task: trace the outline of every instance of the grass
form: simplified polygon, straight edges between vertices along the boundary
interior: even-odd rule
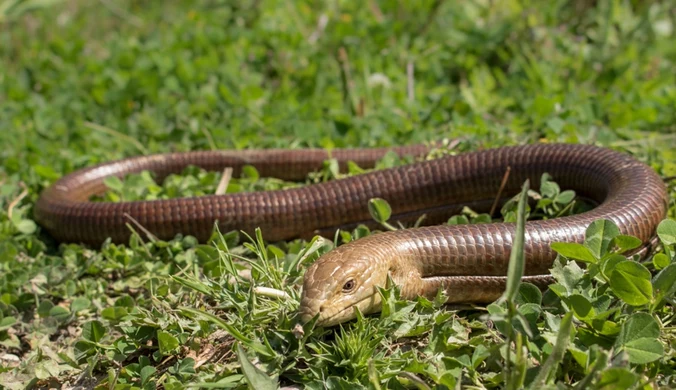
[[[574,246],[559,246],[560,260],[551,271],[558,282],[543,294],[521,283],[512,299],[482,308],[455,310],[426,299],[399,301],[396,289],[383,289],[384,312],[334,329],[308,329],[300,340],[293,335],[303,269],[335,244],[324,240],[265,243],[265,231],[253,238],[223,231],[214,243],[202,246],[189,237],[156,243],[135,235],[128,244],[93,248],[55,243],[32,221],[32,208],[41,190],[67,172],[100,162],[140,154],[183,150],[288,147],[386,146],[446,138],[459,140],[457,152],[536,141],[593,143],[633,154],[665,177],[676,176],[676,45],[676,2],[595,1],[353,2],[216,1],[180,2],[0,0],[0,225],[0,386],[8,389],[70,385],[104,388],[268,388],[296,383],[309,388],[491,388],[495,387],[666,388],[676,386],[674,300],[676,191],[671,181],[669,219],[660,229],[661,247],[642,264],[627,260],[619,251],[632,243],[601,221],[590,226],[586,246],[594,255],[580,268]],[[142,176],[112,184],[105,201],[209,193],[218,183],[218,175],[189,171],[159,187]],[[286,185],[251,173],[231,181],[234,190],[258,190]],[[553,205],[537,213],[550,218],[563,210],[550,188],[533,190],[551,195]],[[371,232],[341,232],[339,243]],[[507,220],[517,220],[516,202],[505,212]],[[468,212],[450,222],[484,218]],[[336,177],[329,163],[319,179]],[[261,286],[281,291],[291,298],[280,298]],[[615,245],[598,247],[599,238]]]

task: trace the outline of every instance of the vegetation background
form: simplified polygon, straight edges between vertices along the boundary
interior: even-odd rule
[[[309,388],[496,387],[540,386],[615,388],[667,388],[675,386],[673,290],[674,223],[663,224],[662,249],[635,272],[634,292],[623,296],[612,282],[573,265],[564,255],[557,276],[562,289],[539,296],[526,288],[518,303],[522,322],[511,333],[500,307],[493,306],[489,322],[483,309],[459,312],[441,309],[436,302],[398,302],[395,291],[385,291],[390,306],[381,317],[370,317],[336,330],[314,330],[298,341],[291,333],[303,267],[332,245],[322,241],[268,244],[227,233],[213,245],[198,245],[187,236],[168,242],[149,242],[136,235],[128,245],[92,248],[54,243],[32,220],[32,208],[41,190],[68,172],[100,162],[133,155],[183,150],[298,147],[388,146],[447,138],[460,140],[457,151],[539,141],[591,143],[629,152],[667,178],[676,175],[676,3],[672,1],[488,1],[254,1],[4,0],[0,2],[0,318],[0,388],[80,386],[105,388],[272,387],[300,383]],[[189,171],[160,187],[144,176],[112,185],[108,200],[196,195],[218,182],[217,175]],[[233,183],[229,191],[274,188],[284,185],[251,175]],[[255,285],[284,290],[292,299],[280,299],[255,293]],[[592,269],[616,253],[608,248],[597,252]],[[253,268],[250,279],[236,274],[245,258]],[[669,217],[676,217],[672,183]],[[515,348],[507,348],[506,334],[515,334]],[[566,311],[576,314],[572,327]],[[337,176],[327,165],[326,178]],[[554,200],[556,192],[539,191]],[[364,232],[346,232],[345,239]]]

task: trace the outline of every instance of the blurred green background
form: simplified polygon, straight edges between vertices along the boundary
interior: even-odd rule
[[[465,137],[485,146],[538,140],[595,143],[644,151],[675,143],[676,102],[674,24],[676,17],[674,2],[612,1],[373,1],[160,1],[4,1],[0,7],[0,120],[3,168],[7,176],[19,175],[24,181],[51,180],[63,173],[94,162],[133,154],[177,150],[290,146],[362,146],[399,144],[447,137]]]

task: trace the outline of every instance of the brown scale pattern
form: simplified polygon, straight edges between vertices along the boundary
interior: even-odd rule
[[[534,188],[538,188],[541,174],[548,171],[563,189],[574,189],[578,194],[597,202],[597,207],[583,214],[543,221],[531,221],[526,224],[525,254],[526,263],[524,280],[543,287],[550,283],[549,270],[556,255],[549,246],[554,242],[583,242],[587,225],[598,219],[612,219],[624,234],[636,236],[647,244],[654,235],[656,227],[666,214],[668,200],[665,185],[652,169],[624,154],[592,146],[543,144],[498,149],[465,154],[374,174],[369,182],[370,189],[366,197],[343,195],[342,202],[365,202],[369,196],[380,196],[391,202],[395,213],[446,205],[451,210],[456,205],[474,201],[480,212],[488,209],[507,167],[511,167],[511,174],[506,187],[506,194],[516,194],[526,178],[530,179]],[[326,277],[325,267],[344,270],[357,269],[366,277],[389,272],[402,289],[402,296],[409,299],[421,294],[433,299],[440,287],[449,295],[448,302],[489,302],[498,298],[504,290],[515,225],[507,222],[475,225],[433,226],[383,233],[352,242],[323,256],[306,273],[301,309],[305,317],[333,309],[325,306],[326,299],[344,280]],[[364,266],[364,255],[368,258],[369,266]],[[374,286],[360,283],[365,290]]]
[[[222,231],[237,229],[251,233],[260,226],[266,238],[273,241],[308,236],[317,233],[333,236],[336,228],[371,222],[366,203],[370,198],[381,197],[389,201],[397,218],[412,222],[425,210],[436,209],[440,213],[428,219],[427,223],[438,223],[469,202],[479,211],[486,211],[490,206],[507,167],[512,167],[504,196],[515,194],[527,177],[537,189],[542,172],[549,172],[563,189],[570,189],[599,203],[598,207],[588,213],[553,220],[528,222],[526,231],[527,275],[546,274],[553,258],[549,243],[557,241],[582,241],[586,225],[598,218],[609,218],[616,222],[622,231],[647,241],[666,212],[667,196],[662,180],[650,168],[626,155],[609,150],[586,145],[538,144],[480,151],[369,173],[335,181],[288,190],[154,201],[118,203],[94,203],[88,201],[89,197],[104,191],[103,178],[112,175],[121,176],[147,169],[155,172],[159,180],[191,164],[215,171],[231,166],[237,176],[244,164],[253,164],[264,175],[296,180],[321,167],[329,153],[319,150],[285,150],[196,152],[138,157],[103,164],[67,175],[43,192],[36,206],[35,217],[57,240],[98,245],[110,236],[116,242],[123,242],[129,239],[128,215],[158,237],[169,239],[180,233],[193,235],[203,242],[209,237],[214,221],[218,220]],[[482,275],[487,276],[505,275],[514,228],[513,224],[486,224],[482,225],[436,226],[398,231],[391,234],[392,239],[361,240],[363,245],[395,245],[401,255],[418,264],[422,276]],[[352,160],[364,167],[370,167],[389,149],[344,149],[331,152],[344,169],[346,161]],[[421,145],[394,149],[400,154],[422,155],[429,149]]]
[[[402,296],[408,298],[421,294],[432,298],[441,287],[449,295],[449,302],[488,302],[498,298],[504,289],[515,224],[501,223],[450,226],[438,224],[467,205],[480,212],[489,210],[507,167],[512,169],[501,200],[518,192],[523,182],[530,178],[533,188],[538,188],[542,173],[549,172],[561,186],[597,203],[597,207],[586,213],[552,220],[527,222],[525,249],[526,256],[525,280],[542,287],[551,281],[547,275],[555,256],[549,245],[554,242],[583,242],[586,227],[594,220],[604,218],[613,220],[623,233],[636,236],[646,243],[653,237],[657,225],[666,214],[668,200],[665,185],[652,169],[626,155],[594,146],[558,144],[538,144],[488,150],[447,157],[301,188],[260,193],[248,193],[155,201],[116,203],[92,203],[88,198],[105,190],[103,180],[112,174],[119,177],[144,170],[153,170],[159,180],[192,164],[211,170],[233,167],[234,175],[239,175],[244,164],[256,165],[261,175],[301,181],[309,172],[320,169],[329,152],[319,150],[269,150],[196,152],[137,157],[103,164],[67,175],[43,192],[35,207],[35,219],[58,240],[98,245],[109,237],[116,242],[128,241],[130,233],[126,225],[132,218],[156,236],[167,240],[180,233],[194,235],[202,242],[209,237],[214,221],[218,221],[221,231],[243,230],[250,234],[260,226],[265,237],[272,241],[322,234],[332,238],[337,228],[351,228],[362,222],[376,227],[369,214],[367,204],[372,197],[382,197],[392,205],[395,220],[414,222],[421,213],[431,213],[425,222],[433,226],[376,234],[339,247],[318,259],[306,273],[301,304],[302,318],[310,318],[316,313],[324,313],[328,323],[343,317],[352,303],[331,304],[330,297],[340,290],[345,278],[354,278],[359,282],[358,297],[372,296],[374,283],[384,284],[387,273],[402,287]],[[339,160],[342,170],[350,159],[363,167],[372,167],[389,149],[344,149],[329,154]],[[419,145],[393,149],[400,154],[424,155],[429,147]]]

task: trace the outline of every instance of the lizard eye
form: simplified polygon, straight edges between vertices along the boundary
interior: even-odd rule
[[[356,286],[356,282],[353,280],[355,279],[348,279],[343,286],[342,291],[346,293],[351,292]]]

